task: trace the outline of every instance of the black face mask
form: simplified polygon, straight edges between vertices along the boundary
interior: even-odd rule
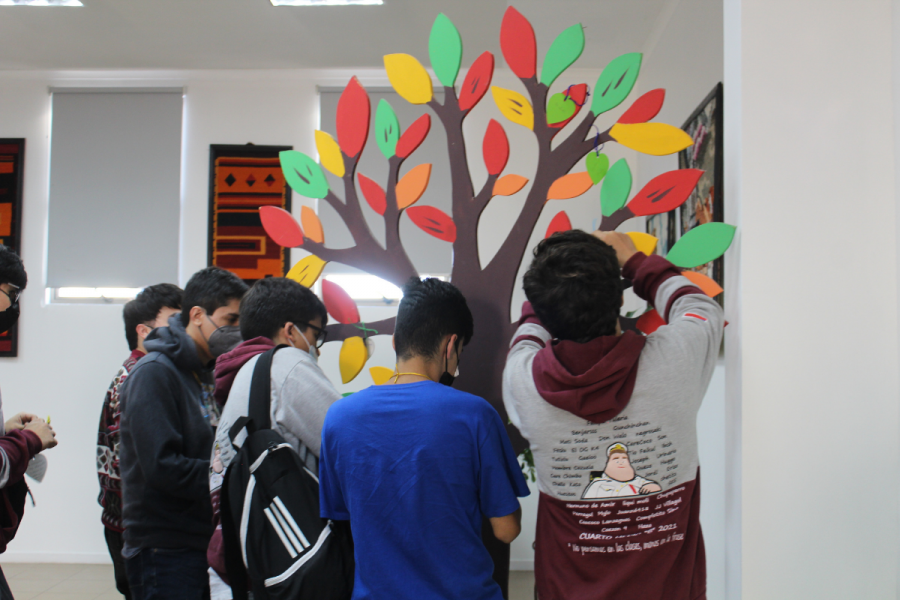
[[[447,371],[448,363],[448,359],[445,355],[445,367],[444,371],[440,377],[438,383],[451,387],[456,379],[459,375],[459,354],[457,353],[458,358],[458,362],[457,367],[455,374],[451,374]]]
[[[209,351],[212,356],[216,358],[232,350],[242,342],[241,332],[239,326],[217,326],[207,314],[207,317],[214,326],[216,326],[216,331],[211,334],[207,340]]]
[[[18,319],[20,312],[18,303],[16,302],[8,307],[5,311],[0,312],[0,333],[4,333],[11,329]]]

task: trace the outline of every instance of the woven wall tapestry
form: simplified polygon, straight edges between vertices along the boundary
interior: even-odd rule
[[[25,139],[0,139],[0,242],[21,256],[21,221]],[[8,332],[0,335],[0,357],[16,357],[18,353],[18,325],[14,325]]]
[[[269,276],[281,277],[286,274],[290,265],[288,250],[279,246],[266,234],[260,221],[259,210],[260,206],[276,206],[291,211],[291,192],[284,179],[278,156],[281,150],[290,150],[292,146],[258,146],[249,145],[210,145],[210,192],[208,264],[221,267],[234,273],[249,284]]]

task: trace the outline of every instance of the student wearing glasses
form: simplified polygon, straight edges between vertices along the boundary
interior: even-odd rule
[[[216,528],[209,549],[211,599],[216,600],[231,599],[231,588],[224,583],[225,569],[219,522],[219,495],[225,470],[234,458],[235,451],[229,436],[233,424],[243,416],[247,416],[252,375],[259,355],[277,345],[287,345],[274,355],[271,370],[271,426],[291,444],[311,471],[317,473],[323,423],[329,407],[341,397],[318,365],[318,349],[325,342],[327,313],[324,305],[312,291],[296,282],[285,278],[267,278],[257,281],[240,303],[240,326],[244,342],[230,352],[219,357],[216,364],[216,398],[224,405],[211,456],[210,485]],[[243,432],[234,440],[240,445],[247,433]]]

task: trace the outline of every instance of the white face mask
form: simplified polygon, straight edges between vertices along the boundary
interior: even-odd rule
[[[317,363],[318,357],[318,349],[314,345],[309,343],[309,342],[301,330],[294,325],[294,328],[301,336],[307,342],[309,354],[315,363]],[[290,344],[293,348],[296,348],[289,335],[288,340]]]

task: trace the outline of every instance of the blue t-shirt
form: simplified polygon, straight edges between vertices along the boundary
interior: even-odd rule
[[[356,569],[353,599],[418,600],[437,599],[502,600],[501,589],[492,579],[493,563],[481,539],[482,517],[508,516],[520,507],[516,496],[527,496],[529,491],[497,411],[482,398],[430,381],[407,384],[374,386],[341,399],[330,407],[323,426],[320,462],[321,517],[350,521],[355,547]]]

